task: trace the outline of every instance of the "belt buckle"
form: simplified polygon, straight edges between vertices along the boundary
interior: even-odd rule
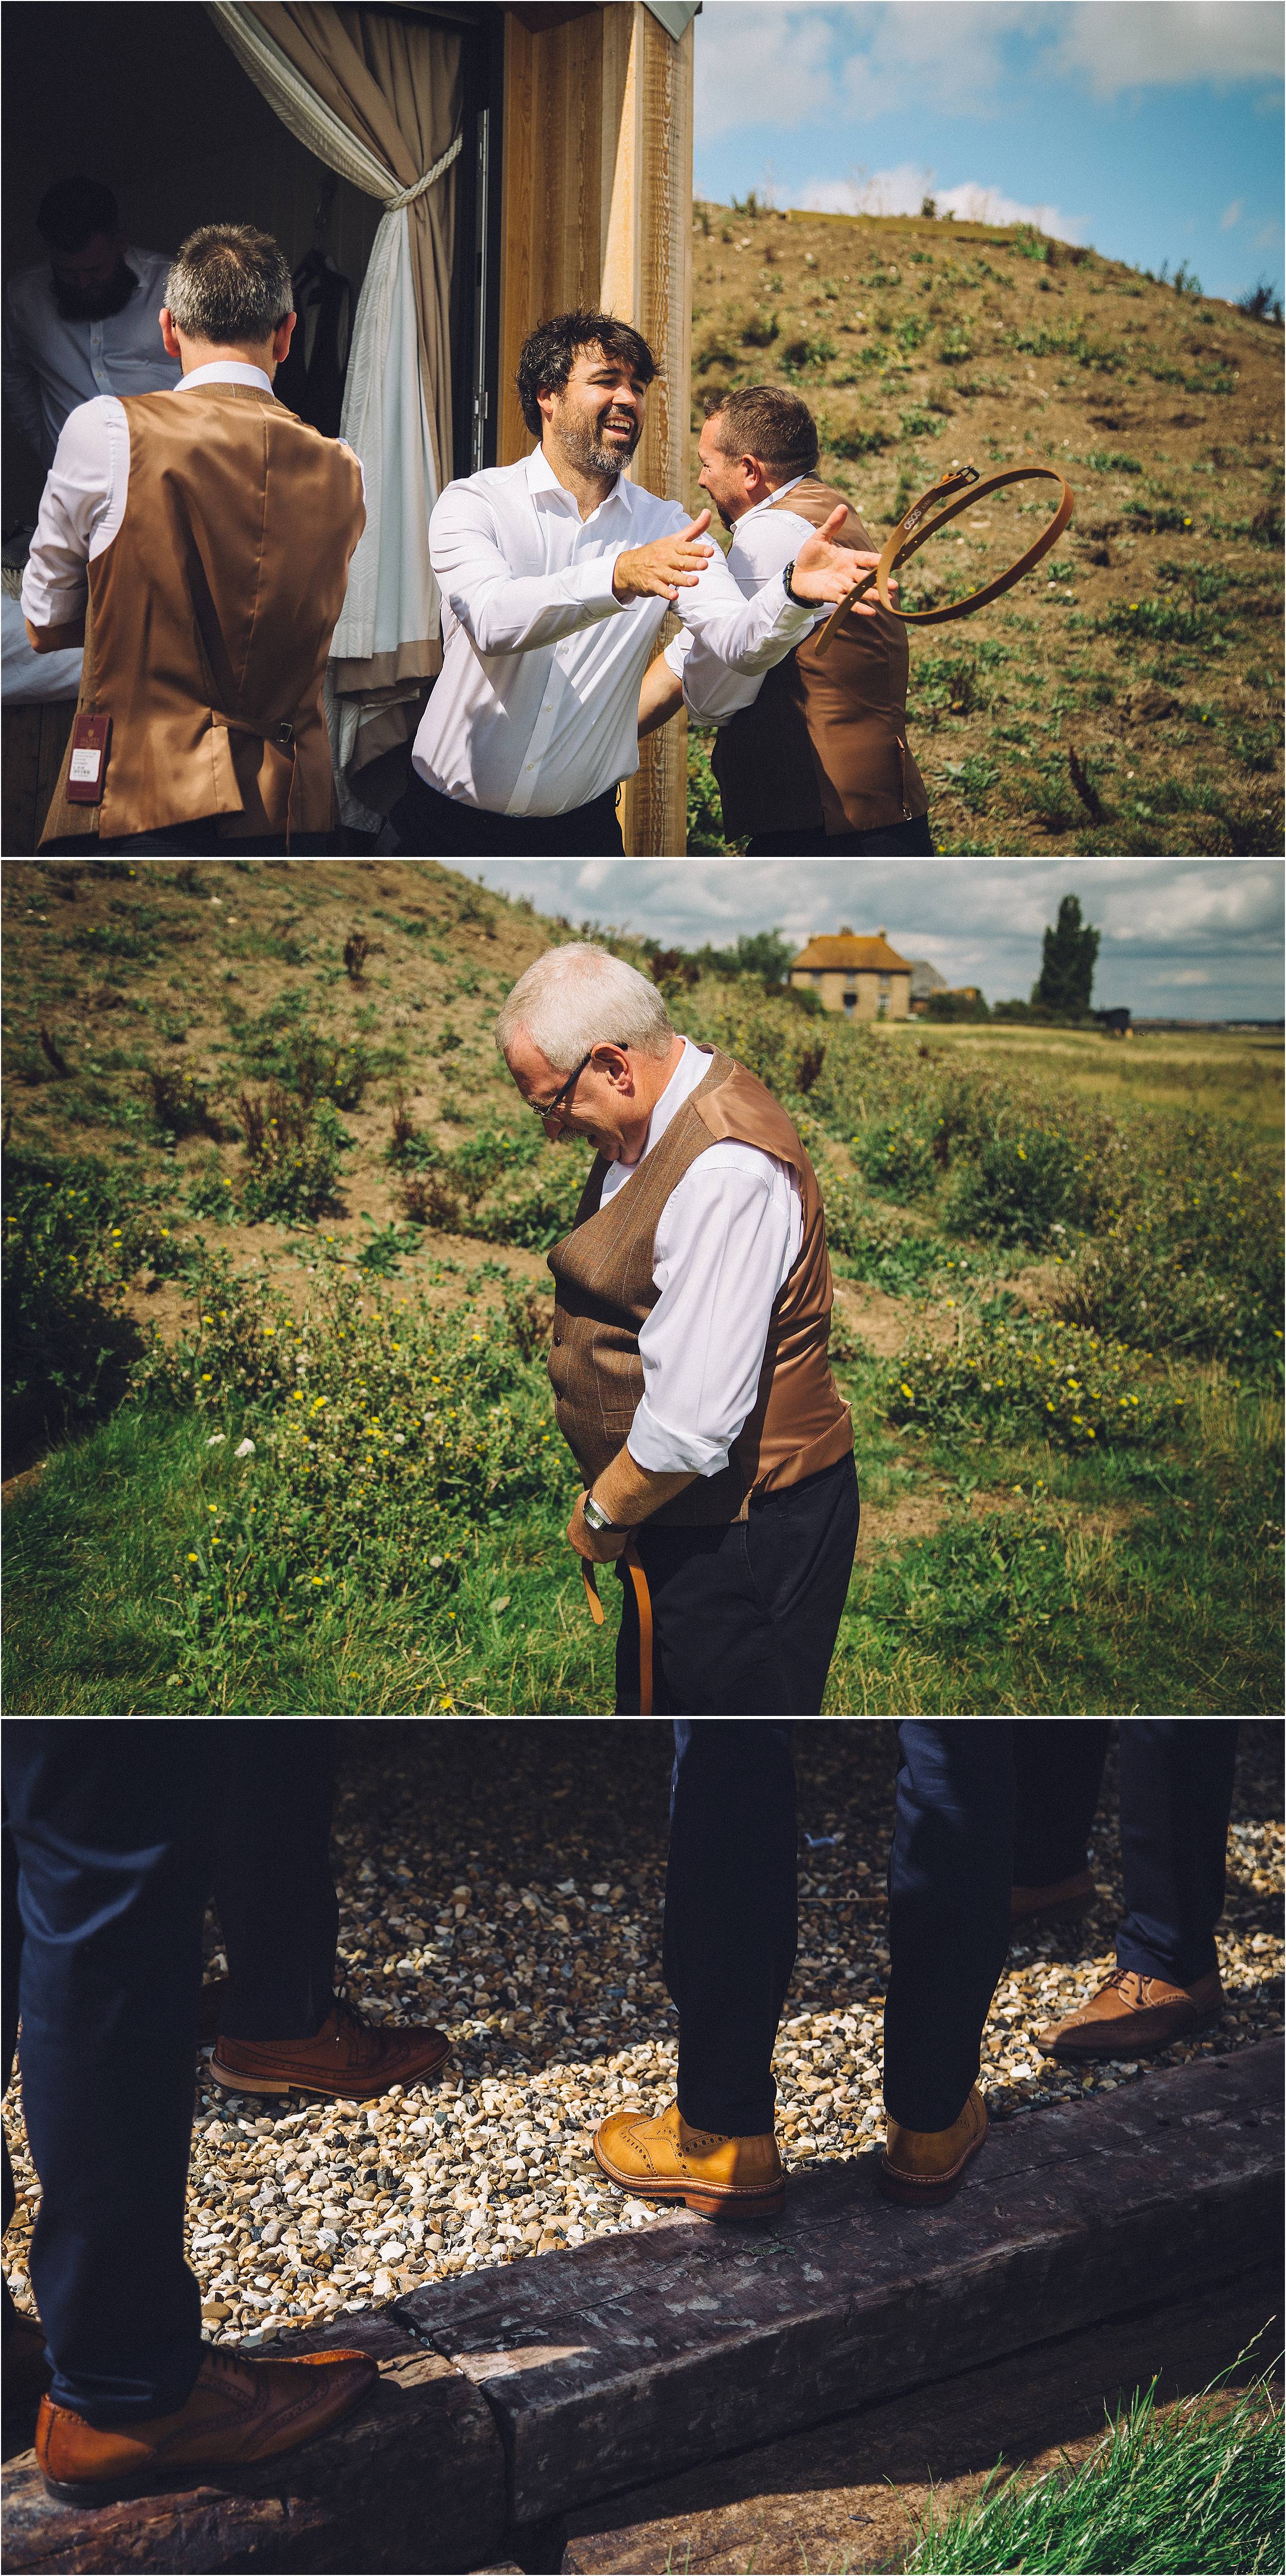
[[[281,722],[274,728],[273,739],[283,750],[288,749],[292,746],[294,735],[293,723]]]

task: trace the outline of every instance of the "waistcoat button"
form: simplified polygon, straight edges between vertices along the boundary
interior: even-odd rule
[[[562,1335],[556,1332],[553,1336],[553,1341],[555,1347],[561,1345],[562,1339]]]

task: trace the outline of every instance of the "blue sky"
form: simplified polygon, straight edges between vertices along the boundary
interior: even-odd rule
[[[1282,9],[1277,0],[860,0],[834,7],[826,0],[706,0],[696,23],[696,193],[723,202],[769,184],[776,204],[893,213],[917,210],[926,186],[958,214],[1027,221],[1140,267],[1187,264],[1211,295],[1234,297],[1266,276],[1280,289],[1283,276]]]
[[[1040,968],[1042,932],[1066,892],[1079,895],[1084,916],[1103,931],[1093,997],[1097,1007],[1126,1004],[1139,1017],[1274,1018],[1282,1016],[1283,875],[1275,862],[1155,860],[838,860],[758,862],[693,858],[683,860],[499,861],[463,870],[509,896],[526,895],[545,914],[610,925],[688,947],[730,945],[737,936],[780,925],[801,947],[810,935],[848,926],[863,934],[883,927],[903,956],[930,959],[952,984],[978,983],[989,1000],[1027,996]]]

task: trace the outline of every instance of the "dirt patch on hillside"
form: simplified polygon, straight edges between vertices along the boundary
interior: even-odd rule
[[[948,1506],[947,1497],[930,1494],[901,1496],[889,1505],[873,1505],[863,1502],[855,1561],[860,1563],[888,1550],[934,1536],[946,1518]]]
[[[914,1327],[926,1333],[939,1345],[952,1339],[956,1330],[955,1315],[917,1306],[915,1302],[857,1283],[839,1281],[835,1282],[835,1302],[843,1327],[859,1336],[873,1356],[892,1358],[900,1352]]]
[[[476,1239],[426,1231],[418,1248],[388,1280],[377,1280],[346,1264],[344,1275],[373,1292],[382,1287],[397,1300],[414,1301],[430,1311],[446,1312],[472,1294],[483,1308],[499,1308],[506,1289],[534,1285],[549,1278],[544,1255],[518,1247],[489,1245]],[[297,1316],[318,1293],[319,1266],[290,1251],[266,1252],[250,1228],[219,1230],[218,1243],[229,1246],[241,1275],[264,1275]],[[168,1347],[195,1321],[197,1296],[181,1282],[157,1281],[133,1285],[124,1298],[124,1312],[142,1329],[153,1326]],[[476,1276],[484,1262],[496,1262],[508,1275],[503,1279]],[[237,1237],[250,1235],[255,1259],[237,1259]],[[452,1265],[435,1276],[434,1264]],[[355,1229],[359,1246],[364,1231]]]
[[[904,1494],[885,1505],[863,1502],[855,1561],[860,1564],[886,1552],[932,1538],[961,1507],[951,1493],[939,1490]],[[1121,1503],[1086,1510],[1068,1501],[1054,1505],[1056,1530],[1065,1538],[1115,1540],[1139,1517],[1139,1507]],[[980,1521],[1000,1515],[1029,1518],[1033,1508],[1032,1496],[1009,1489],[988,1489],[971,1493],[962,1505],[964,1518]]]

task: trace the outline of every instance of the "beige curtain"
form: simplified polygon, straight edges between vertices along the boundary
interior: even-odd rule
[[[376,819],[353,794],[354,777],[413,733],[426,687],[441,666],[439,599],[428,556],[428,513],[453,468],[450,300],[463,111],[463,37],[450,24],[409,13],[284,0],[205,0],[208,13],[274,110],[313,154],[385,205],[354,321],[341,431],[363,458],[368,526],[356,552],[327,675],[326,699],[344,820],[369,826]]]
[[[460,128],[463,106],[463,34],[443,22],[313,0],[250,0],[249,10],[321,100],[388,172],[391,192],[412,188],[449,147]],[[454,472],[449,309],[459,164],[407,207],[425,393],[439,490]]]

